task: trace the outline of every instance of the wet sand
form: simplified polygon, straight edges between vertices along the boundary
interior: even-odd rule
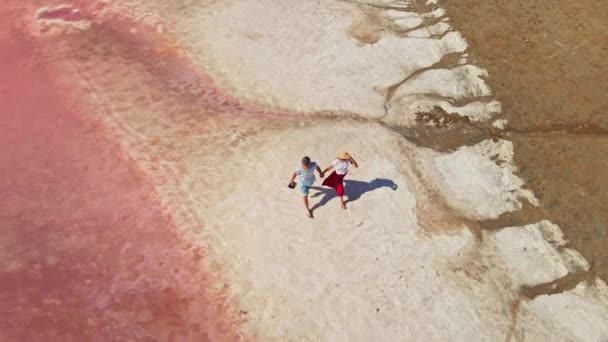
[[[522,0],[496,3],[482,0],[445,0],[444,5],[455,27],[462,31],[470,45],[471,57],[490,71],[488,81],[503,106],[502,117],[508,119],[507,138],[513,142],[519,173],[539,198],[541,208],[528,210],[504,217],[498,225],[506,225],[533,222],[542,216],[549,218],[563,229],[572,246],[581,252],[594,266],[594,271],[604,279],[608,279],[608,176],[608,118],[608,69],[605,64],[608,59],[608,3],[592,1],[557,1],[547,4]]]

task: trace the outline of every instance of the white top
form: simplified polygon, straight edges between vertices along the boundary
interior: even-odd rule
[[[298,175],[298,180],[300,181],[301,185],[309,186],[313,185],[316,179],[315,175],[314,173],[317,166],[317,163],[311,161],[308,169],[305,169],[301,166],[297,168],[294,172],[294,173]]]
[[[333,161],[332,164],[335,170],[338,175],[343,175],[347,173],[348,171],[348,167],[351,162],[351,160],[346,160],[342,161],[339,159],[337,159]]]

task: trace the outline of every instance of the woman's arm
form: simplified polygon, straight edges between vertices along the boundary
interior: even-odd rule
[[[348,157],[355,168],[358,168],[358,164],[351,155],[347,153],[347,157]]]
[[[323,174],[327,172],[333,168],[333,164],[330,164],[324,171],[323,169]]]

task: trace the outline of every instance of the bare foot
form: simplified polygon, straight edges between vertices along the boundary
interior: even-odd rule
[[[313,213],[311,209],[308,209],[308,217],[310,218],[314,218]]]
[[[342,209],[346,209],[346,206],[344,202],[341,202],[340,205]]]

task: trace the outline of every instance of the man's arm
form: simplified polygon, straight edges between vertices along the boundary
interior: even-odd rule
[[[320,178],[324,178],[324,171],[322,171],[320,167],[319,167],[317,163],[316,170],[318,171]]]
[[[358,168],[358,164],[350,154],[347,154],[347,158],[348,157],[355,168]]]
[[[293,173],[291,178],[288,184],[291,185],[294,181],[297,175],[296,173]]]

